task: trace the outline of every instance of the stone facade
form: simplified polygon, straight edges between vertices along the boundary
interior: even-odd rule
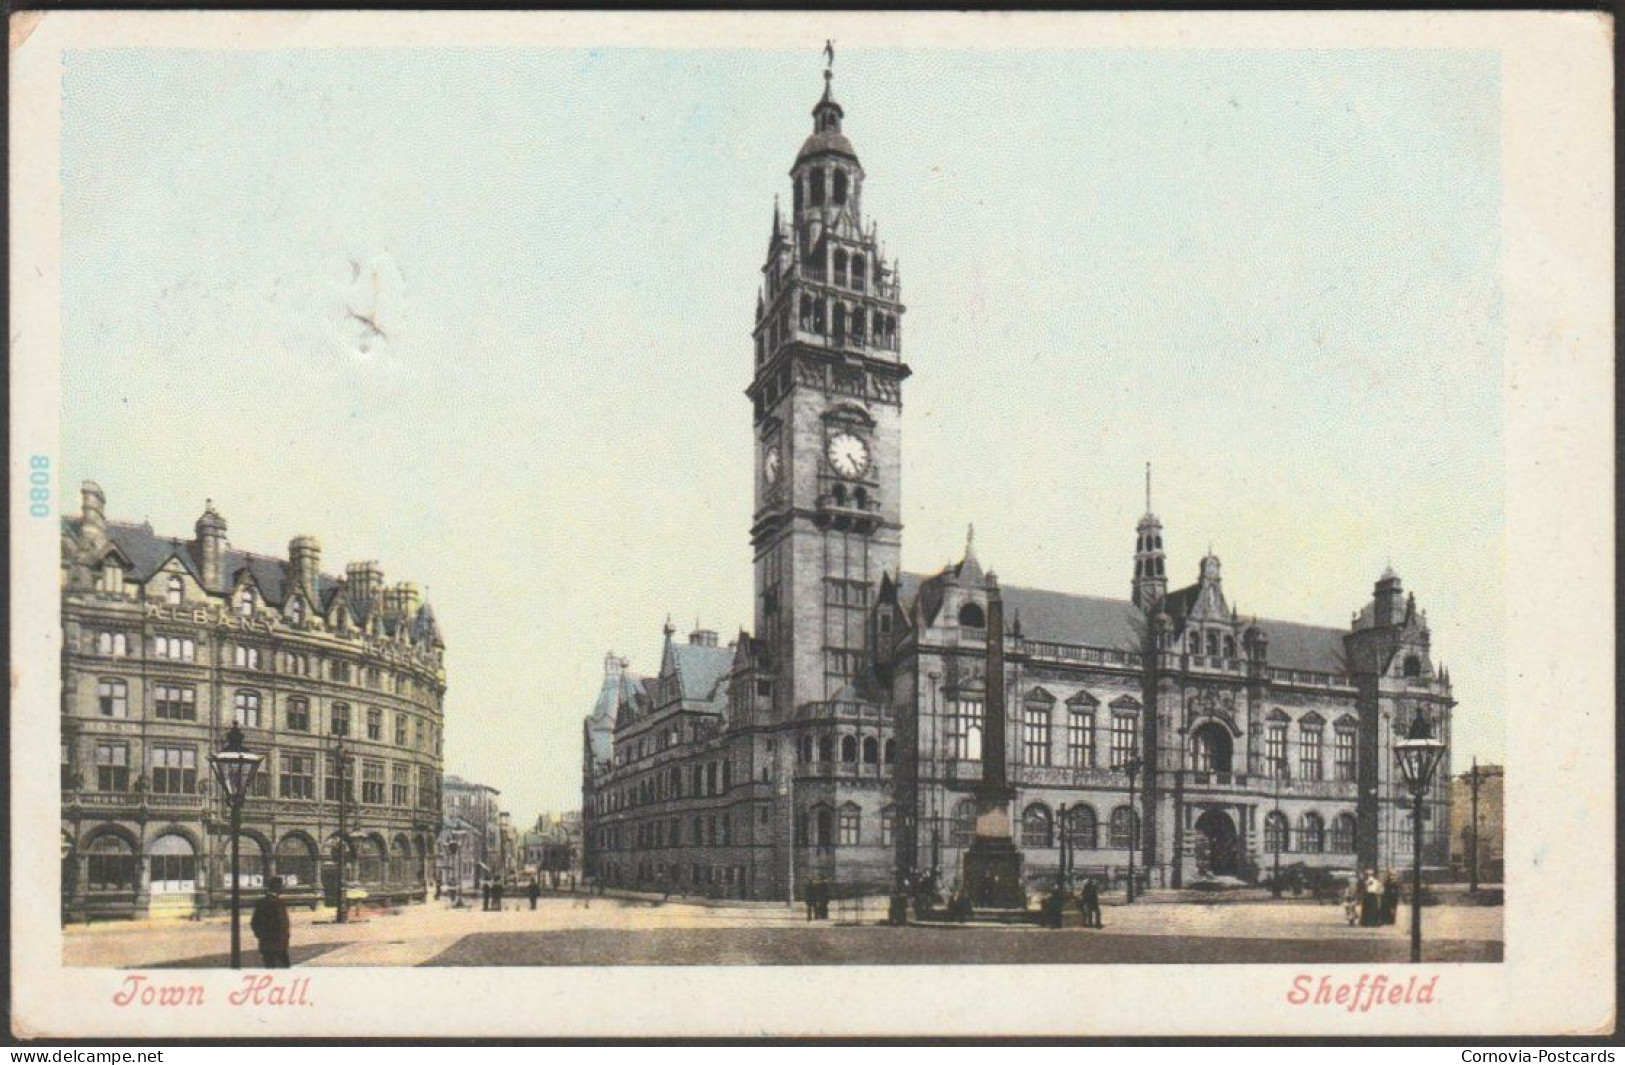
[[[761,898],[794,897],[815,876],[846,893],[890,891],[906,874],[936,868],[945,887],[958,880],[982,772],[989,576],[969,545],[962,560],[933,575],[901,573],[901,398],[910,369],[901,359],[900,281],[860,208],[865,173],[842,127],[844,114],[827,87],[792,170],[792,209],[787,219],[776,204],[756,308],[751,398],[754,442],[754,626],[722,650],[705,630],[680,643],[668,622],[659,673],[641,678],[613,653],[582,739],[585,872],[612,885]],[[1162,523],[1149,506],[1137,526],[1129,598],[1113,599],[1023,588],[1004,588],[1009,814],[1029,885],[1054,878],[1064,820],[1077,869],[1118,880],[1131,862],[1154,884],[1257,879],[1268,862],[1342,867],[1406,864],[1408,819],[1390,748],[1418,712],[1450,742],[1449,678],[1431,662],[1427,619],[1390,571],[1346,630],[1239,617],[1227,600],[1217,556],[1203,558],[1195,582],[1171,592]],[[1436,786],[1425,831],[1429,861],[1443,863],[1448,852],[1449,802]]]
[[[447,868],[443,881],[444,886],[458,885],[466,892],[500,874],[504,864],[503,843],[503,813],[500,808],[498,789],[453,775],[446,775],[443,786],[446,826],[440,842],[442,861]],[[456,857],[453,861],[451,842],[456,840]]]
[[[439,826],[444,691],[443,642],[432,611],[411,583],[386,587],[377,563],[353,563],[341,579],[320,573],[320,547],[313,537],[295,537],[286,560],[231,549],[223,517],[210,504],[189,540],[158,536],[149,526],[107,521],[103,490],[86,482],[79,515],[62,522],[63,689],[62,730],[63,913],[66,920],[217,910],[229,896],[229,814],[210,772],[208,758],[234,722],[242,727],[248,748],[266,756],[242,813],[242,884],[256,889],[268,874],[283,877],[291,900],[315,902],[320,884],[336,875],[341,801],[349,840],[343,875],[376,899],[421,899],[432,874],[434,840]],[[347,756],[341,789],[336,755]]]

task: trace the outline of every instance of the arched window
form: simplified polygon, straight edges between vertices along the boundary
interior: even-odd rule
[[[879,759],[879,744],[876,738],[872,737],[866,737],[863,742],[863,763],[870,765],[878,764]]]
[[[253,588],[245,588],[240,596],[238,604],[238,614],[242,616],[251,616],[257,607],[257,595]]]
[[[969,602],[961,607],[958,616],[958,622],[960,626],[970,628],[985,628],[986,623],[984,610],[977,603]]]
[[[112,833],[104,833],[91,843],[87,851],[87,885],[90,891],[129,891],[135,889],[140,879],[138,860],[132,847],[121,837]]]
[[[976,805],[973,800],[966,798],[960,800],[955,804],[952,814],[951,837],[954,846],[964,847],[969,845],[974,835],[976,819]]]
[[[881,341],[885,334],[885,317],[879,310],[875,310],[872,315],[871,324],[871,332],[877,343]]]
[[[1319,814],[1312,812],[1305,812],[1300,819],[1298,850],[1307,853],[1321,853],[1324,849],[1324,823]]]
[[[833,336],[837,342],[843,341],[845,337],[847,313],[844,305],[837,303],[834,308],[833,329]]]
[[[302,624],[305,619],[305,612],[303,600],[297,596],[291,600],[289,607],[289,615],[291,620],[296,624]]]
[[[825,735],[819,738],[819,760],[826,763],[834,761],[834,741],[832,736]]]
[[[855,803],[847,802],[840,808],[838,825],[839,833],[838,841],[841,846],[855,846],[861,842],[861,810]]]
[[[858,759],[858,741],[854,736],[846,735],[841,738],[841,762],[846,763],[856,763]]]
[[[1021,845],[1025,848],[1049,848],[1054,845],[1052,816],[1049,809],[1041,803],[1035,803],[1028,806],[1022,813],[1021,826]]]
[[[816,808],[815,822],[816,826],[816,845],[825,848],[832,846],[834,834],[834,812],[827,807],[821,807]]]
[[[798,177],[793,184],[793,212],[798,215],[803,210],[804,202],[804,193],[802,180]]]
[[[1330,846],[1331,851],[1341,854],[1354,852],[1356,835],[1356,819],[1354,815],[1346,812],[1335,817],[1332,827]]]
[[[1232,768],[1233,745],[1228,731],[1217,722],[1209,721],[1198,727],[1193,734],[1195,770],[1200,772],[1230,773]]]
[[[1235,658],[1235,645],[1234,638],[1229,635],[1223,636],[1223,653],[1225,657]]]
[[[866,290],[866,262],[864,256],[853,254],[850,263],[850,282],[852,287],[860,291]]]
[[[852,313],[850,321],[850,338],[854,345],[862,346],[864,342],[864,332],[865,316],[861,309],[855,309]]]
[[[888,738],[884,744],[884,751],[883,755],[884,763],[888,765],[895,765],[896,757],[895,739]]]
[[[1110,826],[1111,846],[1115,849],[1129,849],[1138,846],[1138,819],[1135,812],[1130,807],[1120,806],[1112,812]]]
[[[277,845],[275,851],[275,874],[281,878],[286,886],[310,885],[316,883],[316,859],[313,843],[304,837],[291,835],[283,838]]]
[[[1278,811],[1273,811],[1266,816],[1264,827],[1264,848],[1267,853],[1283,852],[1290,849],[1286,817]]]
[[[809,295],[803,294],[800,300],[799,321],[801,329],[808,330],[813,329],[814,309],[814,302]]]
[[[1096,814],[1092,807],[1080,804],[1069,808],[1066,812],[1066,831],[1069,844],[1074,850],[1095,850],[1098,845],[1098,830]]]
[[[1200,634],[1196,632],[1191,632],[1188,637],[1187,646],[1187,653],[1191,655],[1197,655],[1201,654]]]
[[[1207,655],[1217,657],[1220,653],[1219,635],[1216,631],[1210,630],[1206,633],[1206,637]]]
[[[814,169],[809,174],[809,193],[808,198],[811,206],[822,206],[825,201],[825,176],[822,169]]]
[[[814,748],[814,740],[812,736],[808,735],[801,737],[799,747],[799,760],[803,763],[808,763],[813,761]]]
[[[180,605],[184,598],[184,579],[177,575],[172,575],[166,581],[166,602],[170,605]]]
[[[843,285],[847,284],[848,264],[848,256],[844,250],[838,249],[834,252],[833,259],[834,277],[836,285]]]
[[[196,858],[195,849],[189,840],[179,834],[171,833],[162,836],[155,840],[149,852],[151,890],[153,894],[183,894],[192,892],[196,886]]]
[[[848,184],[848,179],[844,170],[836,169],[833,175],[833,204],[842,205],[846,203]]]
[[[1405,656],[1403,667],[1403,673],[1405,677],[1419,677],[1422,671],[1420,657],[1414,654]]]

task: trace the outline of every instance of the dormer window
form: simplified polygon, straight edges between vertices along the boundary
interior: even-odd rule
[[[238,606],[238,616],[248,617],[253,615],[257,605],[257,597],[254,589],[244,589],[239,599]]]
[[[304,620],[305,616],[303,600],[296,597],[291,602],[289,608],[289,615],[292,621],[298,624],[302,624]]]
[[[108,560],[103,567],[101,575],[101,591],[113,594],[121,594],[124,590],[124,576],[122,567],[116,561]]]
[[[167,579],[165,598],[168,605],[179,605],[183,602],[184,594],[184,579],[176,574]]]
[[[981,629],[986,627],[986,623],[984,611],[977,603],[969,602],[962,606],[958,615],[958,622],[961,627]]]
[[[1403,664],[1403,675],[1409,678],[1420,677],[1422,673],[1422,665],[1419,656],[1412,654],[1405,657]]]

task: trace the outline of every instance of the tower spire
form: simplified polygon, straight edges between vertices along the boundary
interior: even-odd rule
[[[1147,461],[1145,471],[1146,510],[1136,527],[1137,537],[1132,592],[1133,602],[1143,611],[1151,613],[1167,592],[1166,562],[1162,541],[1162,524],[1152,510],[1151,463]]]
[[[1151,462],[1146,462],[1145,475],[1146,513],[1149,514],[1153,513],[1152,500]]]

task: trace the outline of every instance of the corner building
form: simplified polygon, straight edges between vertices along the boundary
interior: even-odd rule
[[[865,175],[825,75],[827,84],[793,168],[789,217],[775,204],[753,328],[754,372],[748,387],[754,438],[754,627],[724,648],[704,629],[680,643],[668,622],[659,674],[640,678],[612,653],[584,738],[585,870],[611,885],[767,898],[797,895],[810,877],[828,878],[842,891],[888,891],[906,873],[934,868],[951,885],[971,836],[983,750],[988,589],[995,583],[968,543],[963,559],[935,574],[901,573],[901,390],[911,371],[902,359],[900,282],[862,208]],[[1390,571],[1346,630],[1238,617],[1225,596],[1218,557],[1203,558],[1196,582],[1170,592],[1162,523],[1152,512],[1136,528],[1129,599],[1006,587],[1007,762],[1017,794],[1010,812],[1029,881],[1040,884],[1058,870],[1060,833],[1069,834],[1076,870],[1120,880],[1132,852],[1148,883],[1175,886],[1212,877],[1255,881],[1273,859],[1339,867],[1407,864],[1409,823],[1389,750],[1418,712],[1449,742],[1449,679],[1431,663],[1427,620]],[[1430,862],[1444,863],[1449,805],[1436,787],[1423,830]],[[1141,762],[1132,798],[1126,764]]]
[[[247,748],[265,756],[242,811],[240,877],[244,889],[258,889],[269,874],[283,877],[291,903],[314,903],[338,875],[342,805],[344,879],[376,900],[422,900],[431,878],[441,817],[444,644],[432,610],[410,582],[387,586],[376,562],[351,563],[342,579],[321,573],[320,544],[311,536],[293,538],[286,560],[239,551],[227,544],[225,519],[209,504],[189,540],[158,535],[149,525],[107,521],[103,490],[88,481],[82,488],[80,514],[62,521],[62,827],[64,919],[190,915],[230,905],[230,813],[207,762],[233,723],[242,727]]]

